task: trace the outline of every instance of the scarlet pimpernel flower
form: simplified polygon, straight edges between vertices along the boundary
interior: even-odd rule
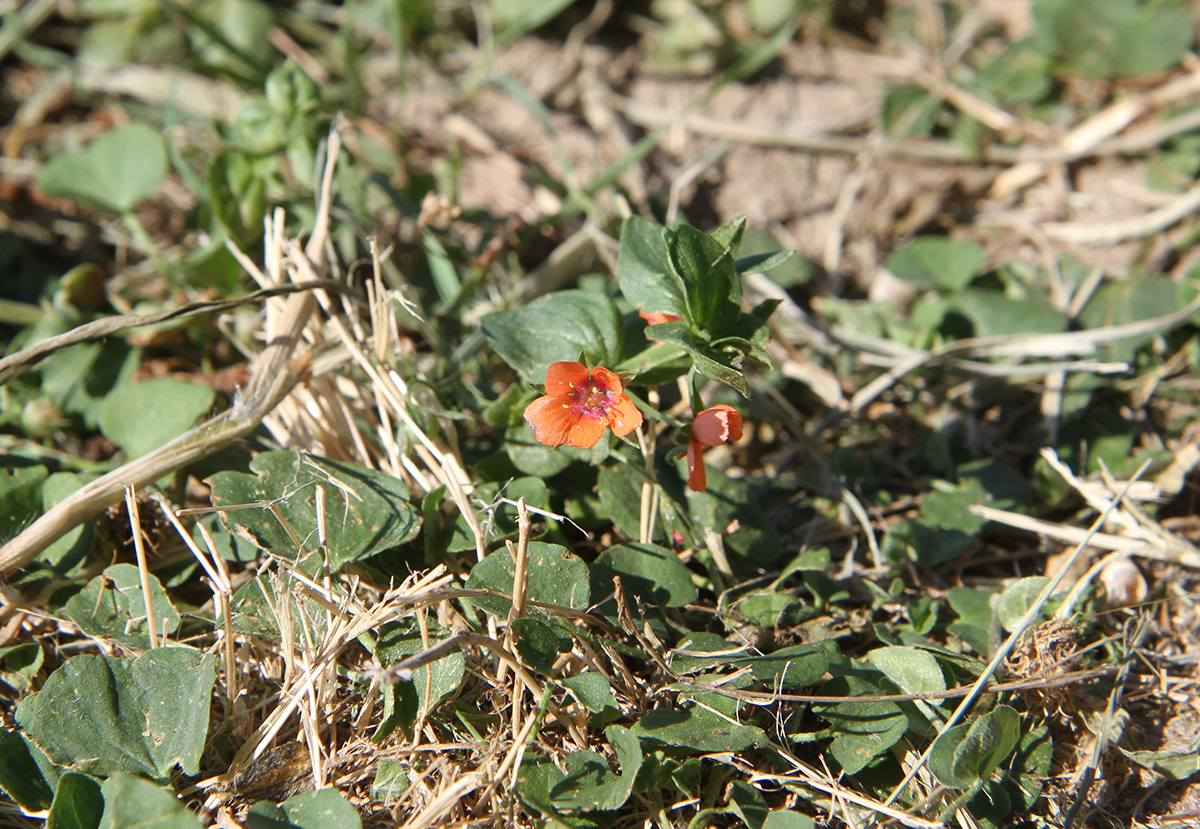
[[[719,404],[703,410],[696,415],[693,422],[691,438],[687,447],[688,486],[695,491],[705,491],[707,482],[706,472],[701,455],[704,446],[713,447],[741,439],[743,422],[741,414],[731,406],[724,404]]]
[[[590,370],[580,362],[560,361],[551,364],[547,371],[545,385],[547,394],[531,403],[525,410],[525,417],[538,441],[549,446],[567,445],[579,448],[590,448],[599,441],[606,426],[619,436],[627,435],[640,426],[643,420],[642,415],[623,391],[623,384],[617,374],[607,368],[597,367]]]

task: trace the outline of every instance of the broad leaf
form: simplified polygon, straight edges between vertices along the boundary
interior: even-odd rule
[[[629,216],[622,225],[617,270],[617,279],[623,295],[636,307],[643,311],[674,314],[686,320],[690,318],[683,281],[670,265],[668,253],[668,239],[671,233],[664,226],[638,216]]]
[[[99,427],[106,437],[126,452],[128,458],[136,458],[162,446],[185,432],[197,423],[212,407],[215,395],[210,387],[173,378],[155,378],[127,384],[107,396],[99,411]]]
[[[293,559],[318,549],[316,487],[325,489],[325,524],[330,559],[334,568],[393,549],[415,537],[420,527],[420,513],[410,504],[408,487],[398,478],[351,464],[287,451],[260,453],[250,464],[253,475],[229,471],[220,472],[209,478],[214,506],[226,508],[221,516],[227,527],[277,555]]]
[[[741,311],[740,307],[742,294],[741,279],[735,268],[729,248],[700,231],[687,225],[681,225],[668,240],[668,255],[672,268],[683,279],[691,321],[714,337],[729,333],[736,323]],[[651,331],[650,336],[662,340]]]
[[[580,611],[588,606],[590,596],[587,565],[561,545],[530,541],[528,548],[526,600],[566,606]],[[515,564],[513,556],[505,547],[490,554],[472,568],[465,587],[472,589],[488,589],[511,596],[514,582]],[[507,619],[511,604],[511,600],[496,596],[471,597],[471,603],[502,619]]]
[[[644,742],[668,752],[698,753],[721,752],[737,752],[753,747],[760,747],[767,744],[766,734],[757,727],[741,725],[703,708],[692,707],[681,710],[656,709],[642,716],[632,730]]]
[[[207,734],[210,698],[215,679],[215,658],[190,649],[162,647],[133,660],[87,654],[71,658],[48,678],[41,691],[23,700],[17,709],[16,720],[55,762],[86,773],[101,775],[121,771],[166,780],[172,767],[178,765],[185,774],[196,775]]]
[[[649,604],[662,607],[679,607],[695,601],[699,593],[691,578],[691,573],[671,550],[651,544],[628,543],[611,547],[601,553],[591,567],[591,593],[598,598],[613,592],[613,575],[620,576],[623,588],[627,594]]]
[[[887,269],[901,280],[922,288],[932,288],[948,291],[960,291],[972,281],[987,260],[987,253],[975,244],[937,236],[926,236],[918,239],[906,247],[892,254],[887,261]]]
[[[106,133],[79,150],[57,156],[47,163],[38,178],[38,187],[46,193],[89,203],[114,212],[123,213],[129,211],[153,192],[165,180],[167,173],[167,157],[163,142],[157,130],[143,123],[135,123]]]
[[[50,806],[60,779],[59,771],[44,751],[19,732],[0,729],[0,788],[16,803],[29,812],[41,811]]]
[[[579,290],[566,290],[551,294],[518,309],[494,312],[483,317],[480,324],[489,343],[499,356],[519,374],[523,382],[532,385],[544,384],[548,367],[555,361],[577,361],[582,351],[594,365],[612,367],[621,362],[625,327],[623,319],[615,304],[605,295]]]
[[[102,639],[112,640],[140,650],[150,648],[150,641],[144,595],[141,585],[139,570],[135,565],[122,563],[111,566],[68,600],[63,613],[86,634]],[[180,622],[180,616],[157,578],[150,573],[149,580],[156,632],[160,638],[177,630]]]
[[[104,799],[104,814],[100,822],[101,829],[126,829],[133,827],[140,829],[198,829],[200,823],[184,802],[178,799],[172,791],[157,784],[130,774],[118,772],[112,775],[102,784],[101,789]]]
[[[458,690],[465,675],[465,657],[461,650],[455,649],[427,665],[417,668],[408,680],[402,679],[383,687],[384,709],[382,718],[372,738],[377,743],[400,725],[410,734],[416,718],[422,712],[429,713]],[[374,651],[377,660],[384,669],[424,651],[426,647],[417,618],[409,617],[399,621],[386,623],[380,628]],[[449,636],[451,632],[432,620],[427,620],[428,645],[432,647]]]
[[[305,792],[295,795],[278,805],[266,802],[257,803],[251,809],[246,819],[246,829],[362,829],[362,820],[359,812],[334,789],[326,788],[318,791]]]
[[[555,807],[564,811],[612,811],[621,807],[632,793],[635,777],[642,764],[642,752],[638,738],[631,730],[617,726],[610,726],[605,733],[616,754],[620,764],[620,774],[614,774],[603,756],[589,750],[578,751],[567,755],[565,761],[567,772],[565,777],[551,788],[549,793]]]
[[[56,790],[47,820],[46,829],[99,829],[105,805],[100,782],[93,777],[75,772],[70,772],[63,775]]]
[[[934,657],[926,651],[910,647],[890,646],[873,650],[867,654],[868,661],[890,679],[906,694],[918,694],[945,691],[947,687],[944,674]]]

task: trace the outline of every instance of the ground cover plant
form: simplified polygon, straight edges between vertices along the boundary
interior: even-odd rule
[[[1183,826],[1200,814],[1196,492],[1200,287],[1195,256],[1200,88],[1192,3],[1101,0],[1006,3],[605,2],[385,2],[272,4],[255,0],[0,3],[0,188],[0,826],[583,827]]]

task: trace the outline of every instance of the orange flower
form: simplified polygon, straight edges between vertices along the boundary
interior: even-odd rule
[[[547,394],[531,403],[525,410],[525,418],[533,430],[535,439],[549,446],[567,445],[579,448],[590,448],[599,441],[606,426],[619,436],[629,434],[642,424],[642,415],[623,391],[621,379],[609,369],[598,367],[590,371],[579,362],[561,361],[551,364],[547,372],[545,384]]]
[[[675,321],[681,321],[683,316],[665,312],[651,312],[639,311],[639,315],[646,323],[649,326]]]
[[[704,491],[706,487],[706,471],[700,454],[704,446],[715,447],[731,441],[741,440],[743,422],[741,414],[730,405],[719,404],[703,410],[696,415],[693,422],[691,438],[687,449],[688,485],[693,491]]]

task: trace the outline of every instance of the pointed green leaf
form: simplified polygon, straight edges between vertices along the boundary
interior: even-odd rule
[[[680,277],[671,267],[668,254],[668,240],[671,232],[655,222],[636,216],[629,216],[622,225],[617,267],[617,279],[623,295],[637,308],[643,311],[675,314],[685,320],[690,319],[687,304],[685,287]]]

